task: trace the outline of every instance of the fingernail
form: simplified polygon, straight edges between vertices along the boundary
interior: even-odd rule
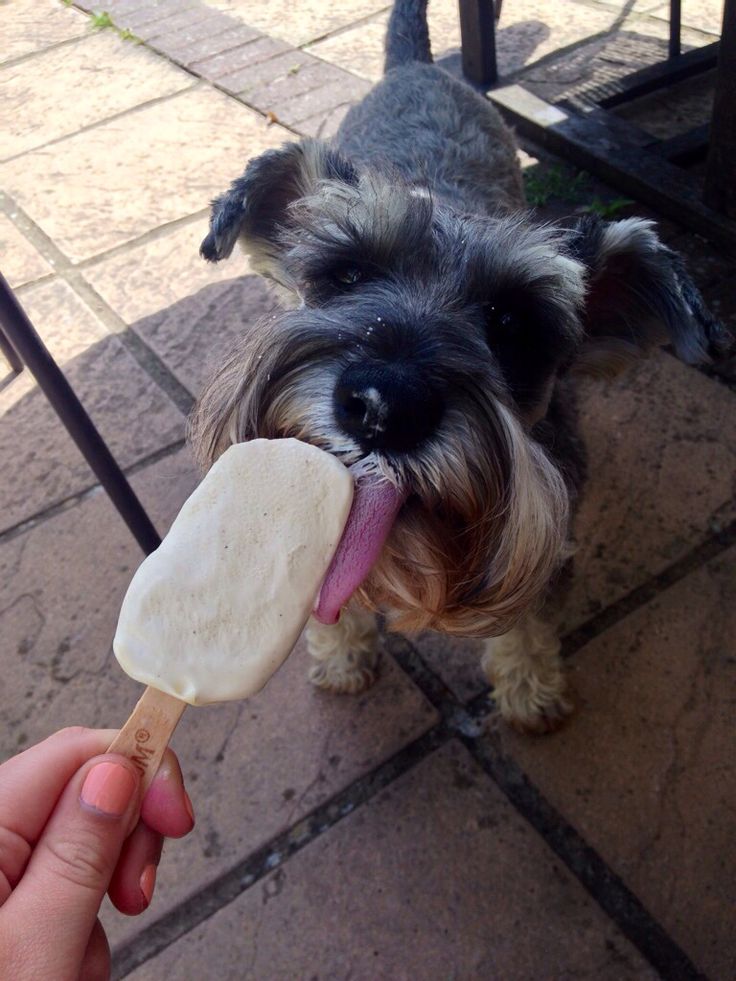
[[[186,810],[188,814],[193,826],[195,823],[195,819],[192,802],[186,790],[184,790],[184,802]]]
[[[81,799],[84,804],[105,815],[118,817],[124,814],[136,790],[137,785],[135,778],[127,768],[115,762],[102,762],[93,767],[86,777],[81,792]]]
[[[149,864],[144,870],[140,878],[139,883],[140,888],[146,901],[146,906],[150,905],[153,895],[155,884],[157,870],[155,864]]]

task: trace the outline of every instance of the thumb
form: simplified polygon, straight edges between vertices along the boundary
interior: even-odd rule
[[[25,953],[32,961],[53,957],[58,964],[81,963],[102,900],[106,892],[126,837],[136,822],[140,805],[139,777],[133,765],[121,756],[109,754],[89,761],[69,781],[36,846],[23,876],[8,902],[24,922],[34,924],[33,950]]]

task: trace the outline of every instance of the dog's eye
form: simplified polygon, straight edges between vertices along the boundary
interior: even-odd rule
[[[486,315],[489,327],[507,332],[513,329],[516,325],[516,318],[514,314],[507,310],[488,303],[485,307]]]
[[[335,271],[332,277],[336,283],[345,286],[351,286],[356,284],[363,279],[363,274],[361,270],[356,267],[352,267],[346,266]]]

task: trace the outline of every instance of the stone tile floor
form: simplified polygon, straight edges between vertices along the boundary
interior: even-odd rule
[[[736,978],[735,572],[736,396],[733,379],[686,368],[665,352],[615,382],[582,386],[583,417],[593,476],[578,519],[577,577],[563,616],[565,647],[579,712],[560,733],[536,741],[483,725],[489,706],[474,644],[435,636],[386,636],[382,675],[375,688],[355,700],[326,697],[307,686],[302,646],[264,692],[249,703],[187,712],[175,740],[200,820],[192,837],[167,846],[153,908],[136,920],[104,910],[118,978],[568,978]],[[274,302],[243,256],[214,269],[197,258],[210,198],[238,173],[247,157],[299,135],[327,135],[379,75],[386,1],[114,0],[98,4],[11,0],[0,5],[3,33],[0,67],[0,265],[129,475],[162,532],[198,479],[184,442],[185,415],[209,370],[223,357],[248,318],[265,313]],[[109,650],[119,604],[141,554],[33,383],[0,363],[0,664],[0,751],[5,758],[64,724],[113,725],[125,717],[138,688],[118,670]],[[565,84],[585,82],[592,54],[625,73],[661,48],[668,7],[657,0],[506,0],[497,36],[500,68],[553,99]],[[530,186],[543,218],[556,216],[617,194],[525,146]],[[713,309],[736,327],[733,263],[698,237],[662,221],[661,235],[683,253]],[[684,41],[690,47],[709,43],[720,28],[718,0],[684,0]],[[434,53],[456,64],[459,36],[455,0],[430,0]],[[666,134],[671,119],[657,102],[644,125]],[[648,213],[633,203],[619,213]]]

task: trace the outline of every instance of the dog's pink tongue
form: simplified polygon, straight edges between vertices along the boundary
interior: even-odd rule
[[[366,477],[357,480],[352,506],[342,537],[322,585],[313,614],[317,620],[325,624],[337,623],[342,608],[365,579],[378,558],[406,495],[383,479]]]

